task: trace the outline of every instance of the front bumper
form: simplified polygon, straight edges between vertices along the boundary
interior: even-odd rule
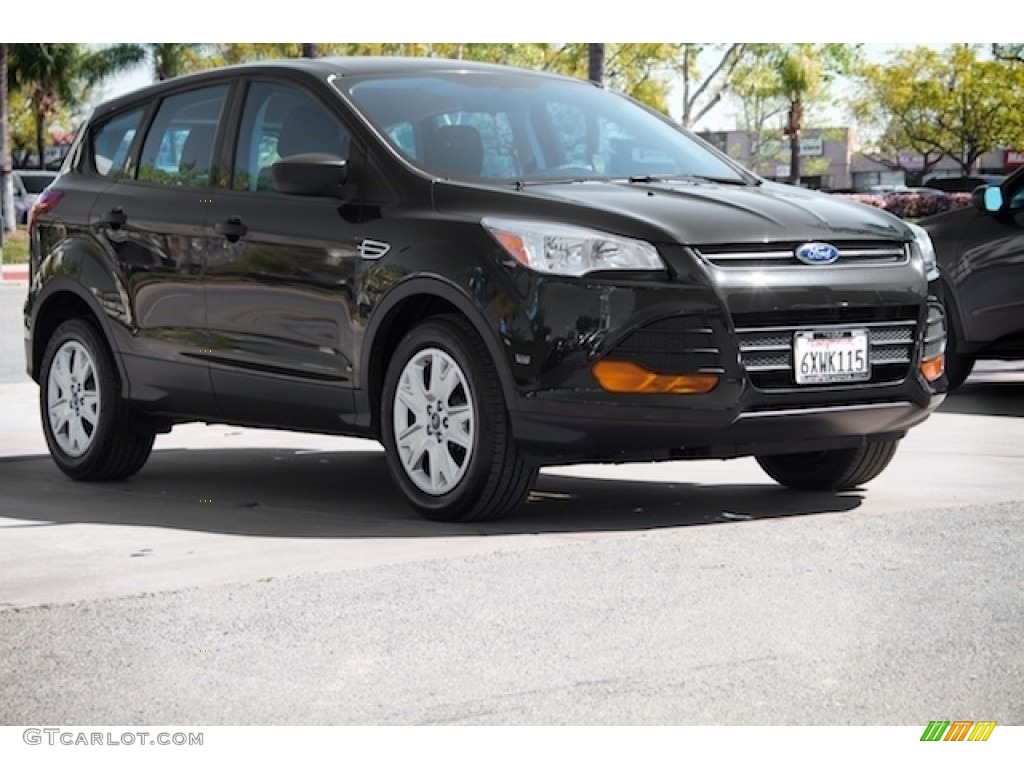
[[[926,405],[904,400],[895,401],[743,412],[731,417],[723,413],[714,419],[668,421],[661,409],[649,411],[602,409],[600,415],[585,416],[566,408],[511,413],[514,433],[524,452],[542,463],[569,463],[720,458],[829,450],[902,437],[908,429],[924,421],[945,397],[944,393],[928,396]]]
[[[945,378],[930,382],[921,374],[921,362],[941,353],[946,341],[942,306],[910,268],[848,270],[836,285],[824,285],[824,271],[803,273],[799,284],[765,286],[765,278],[743,280],[732,270],[716,283],[713,269],[700,280],[673,279],[666,283],[538,284],[534,295],[535,316],[546,319],[540,331],[504,338],[520,384],[509,414],[517,441],[538,463],[716,458],[826,450],[897,438],[924,420],[944,400]],[[869,381],[798,386],[794,377],[792,339],[799,330],[828,330],[858,328],[868,330],[872,367]],[[595,362],[603,360],[626,360],[658,374],[715,373],[719,384],[707,394],[613,394],[600,388],[591,370]]]

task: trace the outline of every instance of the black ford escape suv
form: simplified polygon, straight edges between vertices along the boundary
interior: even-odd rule
[[[156,434],[193,420],[371,437],[382,441],[394,479],[416,511],[437,521],[494,518],[520,504],[543,464],[754,456],[773,478],[796,489],[840,489],[867,482],[885,468],[906,430],[924,420],[943,397],[944,316],[931,291],[935,256],[926,234],[872,208],[761,180],[654,112],[589,84],[548,74],[454,61],[361,58],[246,65],[163,82],[98,107],[82,131],[59,177],[32,211],[31,283],[25,310],[27,369],[40,385],[41,421],[59,469],[81,481],[127,478],[144,466]]]

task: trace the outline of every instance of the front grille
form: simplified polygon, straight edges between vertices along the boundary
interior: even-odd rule
[[[797,259],[795,251],[803,242],[788,242],[759,245],[748,244],[729,246],[703,246],[697,249],[698,255],[707,262],[719,268],[734,269],[756,269],[760,270],[786,267],[806,269],[810,266]],[[909,259],[909,246],[899,243],[870,241],[832,242],[839,249],[839,258],[830,267],[859,266],[893,266],[905,264]]]
[[[632,361],[651,371],[659,373],[712,372],[721,372],[720,348],[713,327],[700,316],[674,316],[653,322],[636,329],[617,344],[606,356],[610,358]]]
[[[829,388],[899,383],[908,375],[914,355],[917,321],[917,307],[899,307],[836,308],[802,313],[798,309],[781,312],[751,313],[735,316],[742,364],[754,386],[765,391],[797,388],[793,366],[793,344],[796,331],[823,331],[854,327],[867,329],[869,338],[871,369],[871,378],[865,382],[850,383],[818,384],[812,386]]]

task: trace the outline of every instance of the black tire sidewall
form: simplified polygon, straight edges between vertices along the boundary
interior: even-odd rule
[[[955,389],[962,385],[972,372],[975,361],[975,356],[959,351],[963,344],[963,332],[960,326],[956,305],[949,296],[950,288],[944,284],[945,297],[943,301],[946,318],[945,374],[949,391]]]
[[[428,518],[444,520],[461,517],[459,510],[467,508],[484,491],[491,468],[494,452],[495,419],[504,413],[504,402],[494,403],[488,377],[497,377],[489,359],[481,361],[476,358],[463,337],[465,332],[454,322],[444,319],[429,320],[410,332],[397,347],[385,375],[381,405],[382,440],[391,472],[403,493],[420,514]],[[466,472],[453,490],[438,497],[422,492],[408,476],[401,462],[394,435],[393,410],[400,374],[410,360],[421,350],[435,348],[447,352],[461,369],[470,389],[475,422],[473,449]]]

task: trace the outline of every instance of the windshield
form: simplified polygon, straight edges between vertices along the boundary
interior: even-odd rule
[[[561,181],[616,178],[644,180],[678,177],[698,177],[745,184],[743,175],[687,134],[633,102],[585,83],[523,73],[455,72],[382,77],[358,81],[348,88],[349,97],[390,144],[413,164],[432,173],[505,183],[512,181]]]

